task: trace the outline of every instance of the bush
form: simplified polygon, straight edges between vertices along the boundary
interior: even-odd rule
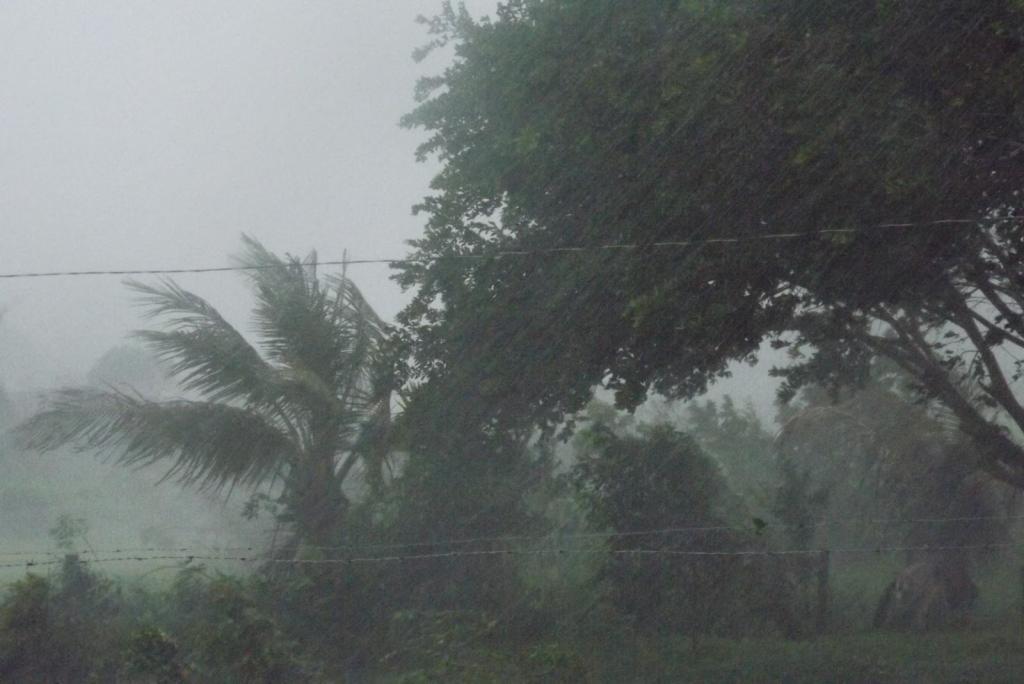
[[[255,602],[251,588],[243,580],[221,575],[209,578],[201,566],[182,570],[170,594],[168,623],[184,648],[189,667],[200,681],[258,683],[306,681],[311,675],[299,660],[300,647],[285,635],[276,621]]]
[[[67,555],[54,581],[31,574],[11,587],[0,608],[0,679],[7,681],[88,681],[92,679],[106,680],[116,673],[118,644],[125,629],[121,596],[111,582],[90,572],[75,555]]]

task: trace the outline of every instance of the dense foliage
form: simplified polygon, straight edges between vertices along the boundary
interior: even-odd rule
[[[980,465],[999,478],[1024,486],[1024,448],[998,427],[1003,419],[1024,428],[1024,409],[1013,383],[1023,369],[1001,353],[1024,344],[1024,224],[1017,213],[1024,169],[1020,143],[1024,122],[1024,7],[1012,0],[930,2],[770,0],[752,2],[518,0],[501,4],[496,20],[477,22],[452,7],[430,23],[437,44],[454,44],[456,63],[442,75],[421,82],[421,104],[404,122],[429,132],[420,153],[444,164],[421,208],[427,218],[426,232],[397,278],[417,294],[403,315],[415,377],[441,384],[478,421],[554,421],[582,406],[598,383],[614,390],[621,406],[636,406],[650,388],[679,397],[698,393],[733,361],[750,359],[766,338],[807,354],[787,372],[786,396],[812,379],[844,384],[864,379],[869,358],[886,354],[913,376],[925,394],[947,405],[984,454]],[[769,235],[807,233],[786,239],[758,239]],[[502,250],[527,254],[487,259]]]

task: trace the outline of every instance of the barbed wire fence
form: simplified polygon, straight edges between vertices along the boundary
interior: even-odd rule
[[[721,550],[684,550],[649,545],[641,548],[617,549],[606,546],[572,547],[551,545],[575,540],[604,541],[615,539],[723,531],[745,532],[760,535],[766,530],[793,530],[803,526],[769,524],[762,528],[722,525],[697,525],[633,531],[585,532],[553,532],[546,535],[505,535],[402,543],[325,546],[304,546],[304,551],[336,555],[328,558],[276,558],[255,545],[227,547],[199,545],[183,545],[167,547],[126,547],[43,550],[0,550],[0,558],[23,557],[27,560],[0,563],[0,567],[32,567],[60,563],[55,557],[77,556],[83,563],[138,562],[154,560],[266,562],[276,564],[331,564],[387,562],[485,556],[586,555],[598,554],[681,557],[719,557],[813,555],[825,552],[840,554],[869,554],[1022,548],[1024,540],[976,545],[884,545],[852,547],[825,547],[773,549],[767,547]],[[861,523],[898,524],[947,524],[953,522],[983,522],[1000,521],[1010,523],[1024,519],[1024,515],[1007,516],[969,516],[922,518],[867,518],[817,521],[815,527]],[[509,544],[514,542],[547,545],[537,548],[460,549],[451,547],[493,542]],[[444,550],[415,553],[372,554],[375,551],[390,551],[425,547]]]

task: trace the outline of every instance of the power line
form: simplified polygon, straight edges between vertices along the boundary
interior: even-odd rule
[[[635,243],[571,246],[516,250],[505,250],[476,254],[456,254],[421,257],[354,259],[345,258],[315,262],[319,266],[342,266],[378,264],[421,264],[447,260],[477,260],[608,251],[627,251],[651,249],[680,248],[707,245],[732,245],[750,242],[787,240],[834,235],[852,235],[878,230],[894,230],[946,226],[992,224],[1007,222],[1024,223],[1024,216],[986,217],[970,219],[943,219],[920,222],[889,222],[860,227],[830,228],[816,230],[676,241],[658,241],[646,244]],[[74,270],[0,273],[0,279],[18,279],[64,277],[199,274],[261,270],[272,266],[237,265],[209,267],[141,269]]]

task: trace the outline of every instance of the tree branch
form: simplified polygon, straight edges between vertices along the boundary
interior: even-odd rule
[[[1000,331],[1019,346],[1024,346],[1024,312],[1014,312],[996,290],[991,283],[986,281],[983,277],[978,276],[972,279],[991,304],[1003,317],[1007,325],[1020,336],[1016,336],[1002,329]]]
[[[899,337],[900,341],[890,340],[866,333],[857,334],[856,338],[877,354],[890,359],[933,392],[945,406],[951,410],[959,422],[961,430],[973,440],[983,457],[981,467],[994,477],[1018,487],[1024,486],[1024,449],[1006,435],[1000,426],[986,419],[971,402],[951,380],[948,372],[932,356],[923,337],[910,326],[902,324],[889,311],[879,308],[876,312],[880,319],[889,324]]]
[[[1004,371],[975,323],[971,310],[966,305],[953,287],[946,295],[954,320],[966,333],[976,348],[987,372],[989,382],[985,390],[993,399],[999,403],[1017,425],[1024,431],[1024,408],[1014,394],[1005,377]]]

